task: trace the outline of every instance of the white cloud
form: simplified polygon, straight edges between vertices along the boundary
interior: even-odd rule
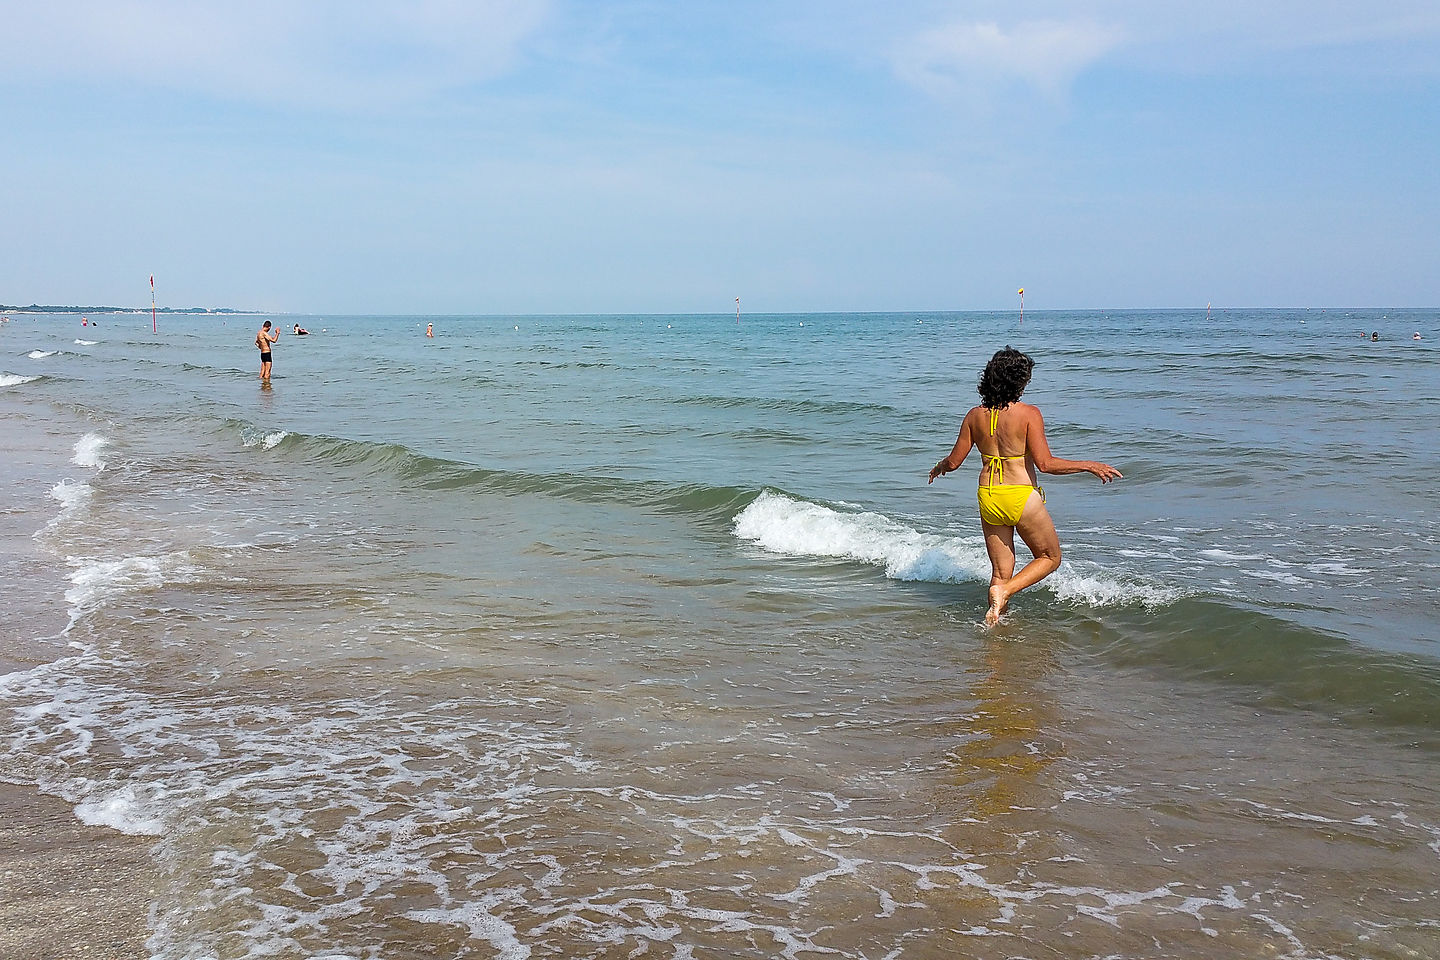
[[[1069,22],[1047,20],[1023,22],[1007,30],[994,22],[957,22],[926,30],[895,46],[892,62],[898,76],[932,94],[943,97],[984,95],[1000,87],[1023,83],[1050,97],[1062,97],[1078,74],[1116,48],[1124,39],[1120,29],[1087,21]]]
[[[133,82],[244,101],[350,108],[405,103],[448,87],[483,81],[511,68],[521,46],[549,18],[548,0],[413,0],[404,4],[373,0],[313,0],[304,3],[256,0],[244,4],[179,0],[52,0],[46,3],[14,5],[7,13],[7,45],[0,72],[21,79]]]

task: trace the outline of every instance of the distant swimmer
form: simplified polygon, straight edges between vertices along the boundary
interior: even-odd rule
[[[954,449],[930,471],[929,482],[961,466],[973,446],[979,448],[983,460],[977,494],[986,547],[992,566],[986,622],[993,626],[1006,611],[1011,596],[1053,574],[1061,562],[1061,546],[1036,473],[1060,475],[1089,472],[1105,483],[1122,478],[1120,471],[1105,463],[1056,458],[1049,450],[1040,409],[1018,401],[1031,378],[1033,360],[1008,346],[992,356],[979,381],[978,390],[983,402],[966,413]],[[1017,530],[1034,557],[1016,574],[1015,568],[1014,534]]]
[[[433,338],[433,323],[427,323],[426,331],[425,336],[428,338]]]
[[[1371,337],[1371,342],[1378,342],[1380,338],[1379,339],[1378,331],[1372,332]]]
[[[272,355],[271,345],[279,340],[278,329],[272,330],[272,321],[266,320],[254,340],[260,351],[260,380],[267,383],[271,378]]]
[[[303,328],[296,322],[293,329],[293,335],[300,336],[309,335],[309,331]]]
[[[1421,333],[1417,330],[1413,335],[1412,340],[1418,341],[1423,339]]]

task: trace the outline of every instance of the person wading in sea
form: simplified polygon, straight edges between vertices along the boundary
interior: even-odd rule
[[[267,320],[263,324],[261,330],[256,334],[255,342],[260,351],[260,381],[265,382],[270,380],[272,360],[271,345],[279,340],[278,329],[272,330],[272,322]]]
[[[1061,562],[1060,542],[1038,481],[1037,472],[1058,475],[1090,472],[1104,483],[1123,477],[1115,467],[1095,461],[1067,460],[1053,456],[1047,444],[1041,410],[1018,400],[1031,379],[1033,359],[1009,346],[993,355],[977,385],[983,403],[967,412],[953,450],[930,471],[929,482],[960,467],[973,446],[979,448],[983,461],[979,476],[978,501],[986,547],[992,566],[986,622],[993,626],[1005,612],[1011,596],[1052,574]],[[1016,574],[1014,534],[1017,530],[1034,557]]]

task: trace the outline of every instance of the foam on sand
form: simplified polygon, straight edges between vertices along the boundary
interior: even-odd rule
[[[492,908],[503,903],[503,895],[489,894],[481,899],[448,909],[412,910],[405,915],[409,918],[424,923],[456,924],[467,928],[471,938],[487,942],[495,949],[500,960],[524,960],[532,955],[530,948],[519,940],[515,928],[490,912]]]
[[[734,534],[741,539],[753,542],[769,552],[786,556],[852,560],[882,568],[889,579],[946,583],[988,583],[991,568],[981,537],[965,538],[923,533],[875,512],[848,512],[766,491],[736,516]],[[1040,585],[1063,601],[1090,606],[1134,605],[1163,605],[1183,595],[1179,590],[1100,570],[1092,565],[1069,562]]]
[[[164,836],[164,824],[154,801],[146,797],[134,785],[127,785],[116,790],[108,791],[97,790],[93,795],[75,805],[75,815],[83,822],[92,826],[105,826],[130,835]]]

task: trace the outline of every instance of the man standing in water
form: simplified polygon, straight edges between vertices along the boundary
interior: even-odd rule
[[[265,382],[270,381],[272,358],[271,345],[279,340],[278,328],[273,330],[271,321],[267,320],[263,324],[255,339],[256,344],[260,351],[260,381]]]
[[[986,624],[993,625],[1000,619],[1013,595],[1052,574],[1061,562],[1059,537],[1046,507],[1037,472],[1059,475],[1090,472],[1104,483],[1123,477],[1119,471],[1106,463],[1062,459],[1051,454],[1045,435],[1043,419],[1038,408],[1018,401],[1031,378],[1033,360],[1008,346],[992,356],[977,385],[983,403],[967,412],[952,452],[931,469],[928,482],[961,466],[972,447],[978,447],[983,459],[977,497],[986,547],[992,566]],[[1016,574],[1015,570],[1014,534],[1018,531],[1034,558]]]

